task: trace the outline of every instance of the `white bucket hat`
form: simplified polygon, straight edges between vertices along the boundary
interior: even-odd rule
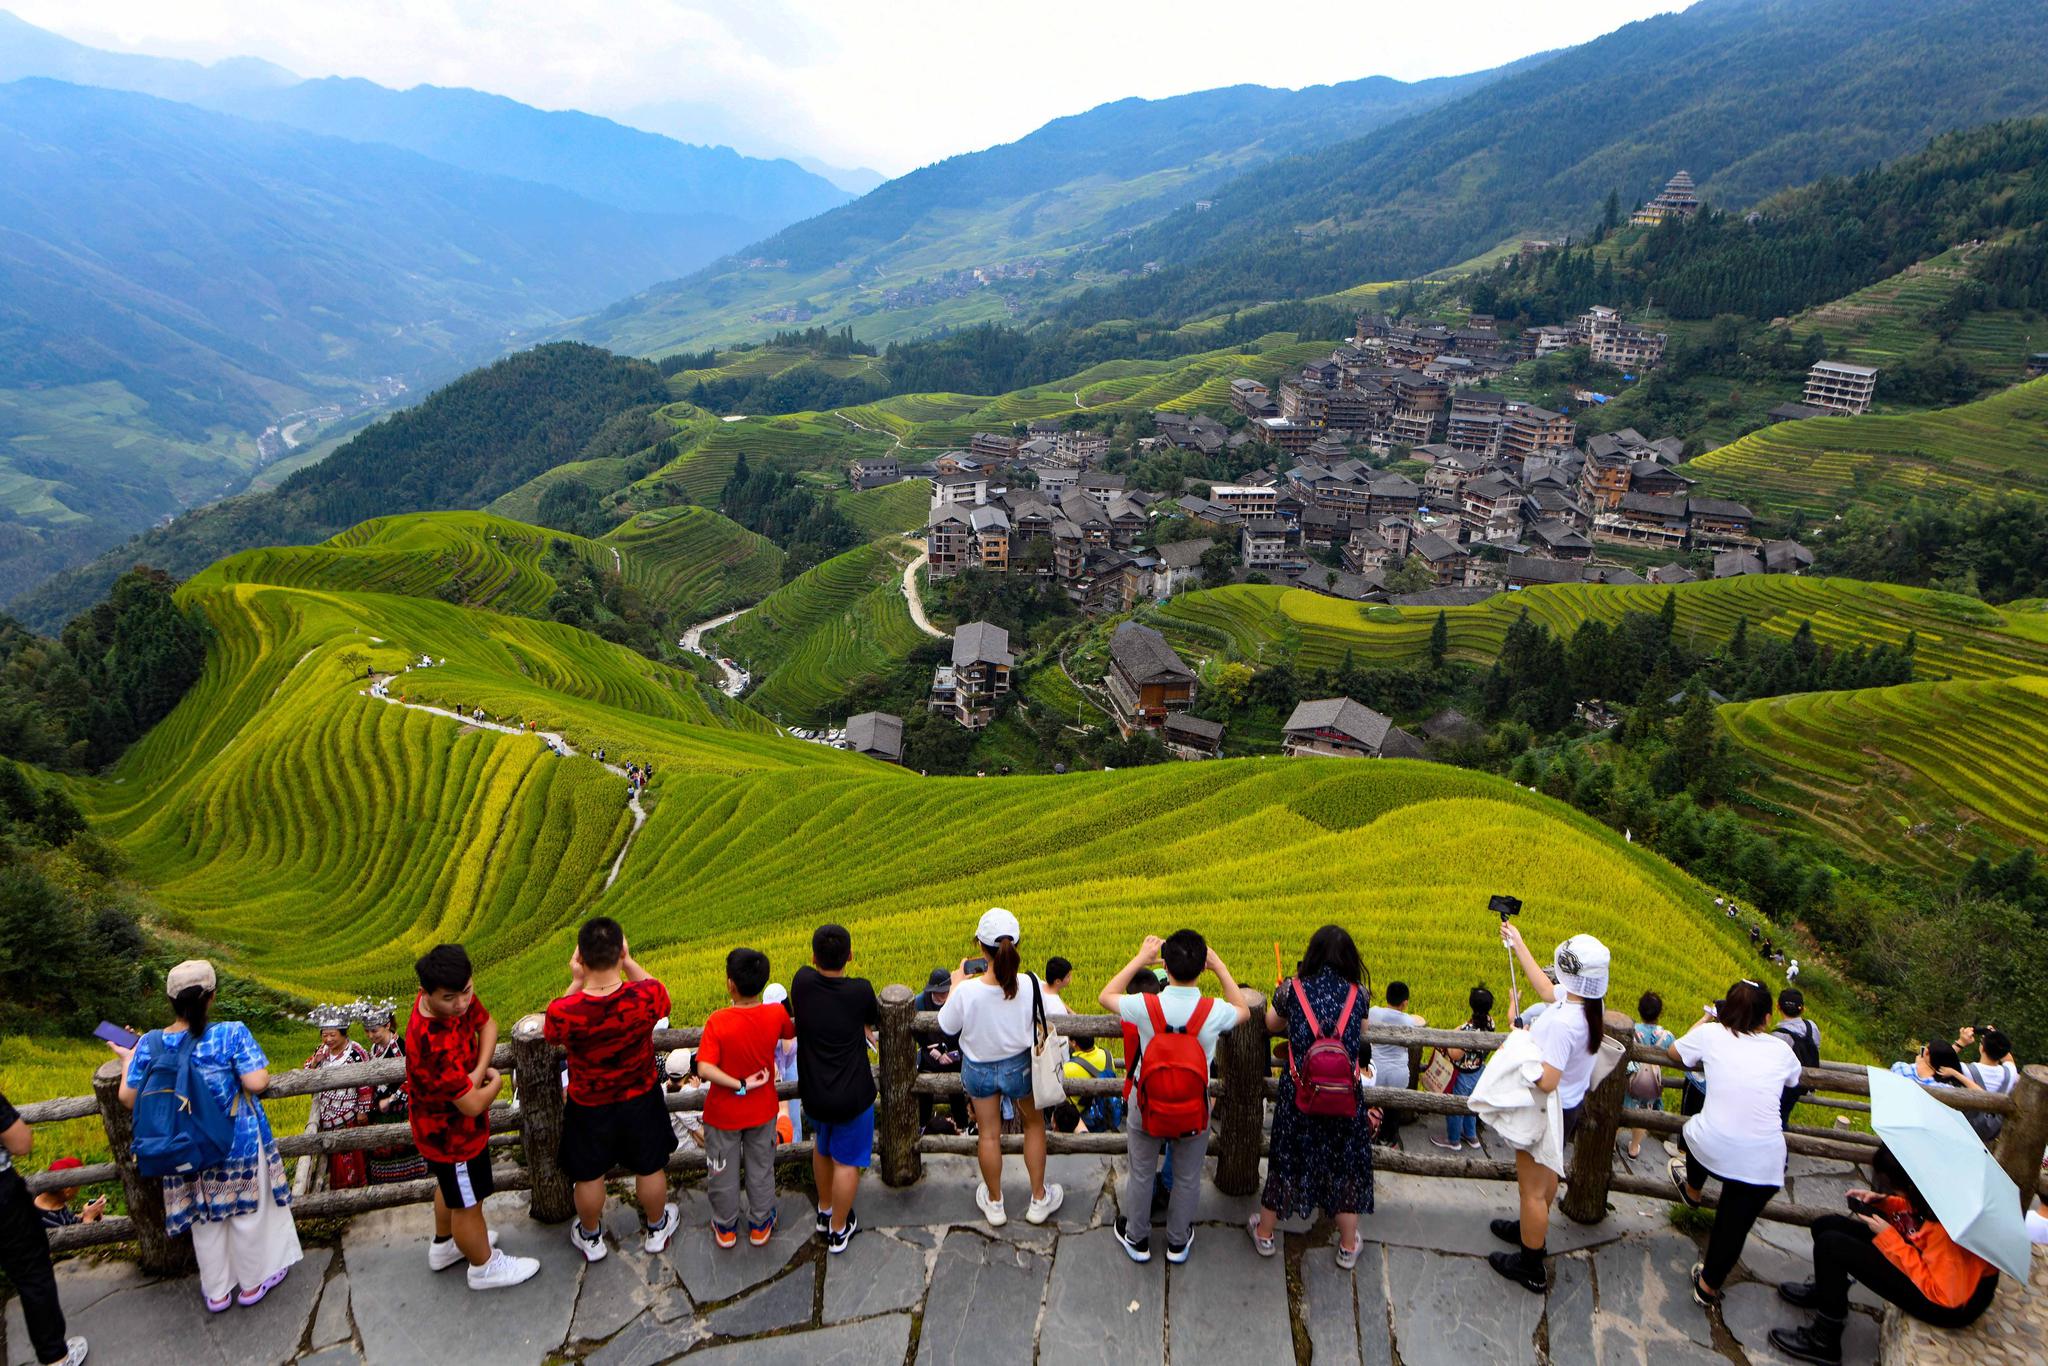
[[[1607,994],[1611,963],[1611,952],[1603,943],[1590,934],[1576,934],[1559,944],[1554,952],[1553,961],[1558,981],[1567,991],[1584,999],[1602,999]]]

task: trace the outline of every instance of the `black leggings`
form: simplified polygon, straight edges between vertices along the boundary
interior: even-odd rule
[[[4,1270],[20,1298],[23,1314],[36,1361],[46,1363],[63,1361],[67,1355],[66,1324],[59,1300],[44,1227],[25,1184],[17,1172],[0,1170],[0,1270]]]
[[[1780,1188],[1776,1186],[1762,1186],[1721,1178],[1704,1167],[1686,1148],[1686,1181],[1693,1189],[1703,1190],[1709,1180],[1720,1179],[1721,1189],[1701,1275],[1706,1283],[1717,1291],[1723,1287],[1742,1253],[1748,1236],[1763,1209]]]
[[[1929,1300],[1904,1272],[1875,1246],[1875,1233],[1858,1219],[1844,1215],[1827,1215],[1813,1224],[1815,1307],[1821,1313],[1837,1319],[1846,1317],[1851,1278],[1913,1317],[1947,1330],[1965,1327],[1980,1317],[1996,1295],[1999,1277],[1995,1270],[1987,1273],[1970,1299],[1958,1307],[1944,1307]]]

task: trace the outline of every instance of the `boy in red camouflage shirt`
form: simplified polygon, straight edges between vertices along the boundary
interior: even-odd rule
[[[434,1207],[435,1235],[427,1253],[431,1271],[442,1271],[466,1259],[469,1289],[484,1290],[513,1286],[531,1278],[541,1268],[537,1259],[511,1256],[497,1250],[481,1204],[494,1190],[488,1147],[488,1109],[503,1088],[504,1078],[491,1064],[497,1037],[496,1024],[475,994],[471,963],[461,946],[446,943],[419,958],[415,968],[421,989],[410,1016],[405,1041],[406,1081],[411,1100],[410,1123],[414,1141],[436,1181]]]
[[[547,1007],[544,1037],[567,1052],[568,1086],[558,1164],[573,1184],[577,1218],[570,1230],[571,1243],[592,1263],[608,1255],[601,1224],[607,1174],[615,1164],[635,1175],[646,1252],[659,1254],[672,1238],[679,1222],[676,1205],[667,1201],[666,1163],[678,1145],[658,1080],[652,1036],[655,1023],[670,1012],[669,993],[632,958],[621,927],[610,917],[596,917],[582,925],[570,964],[570,991]]]

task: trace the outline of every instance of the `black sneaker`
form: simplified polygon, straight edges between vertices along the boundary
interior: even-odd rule
[[[1148,1263],[1151,1256],[1148,1238],[1133,1240],[1126,1233],[1126,1220],[1120,1215],[1114,1219],[1114,1231],[1116,1237],[1132,1261],[1138,1263]]]
[[[859,1228],[857,1211],[849,1210],[845,1227],[835,1232],[828,1230],[826,1235],[828,1254],[835,1255],[843,1253],[847,1248],[852,1238]]]
[[[1814,1324],[1804,1328],[1772,1329],[1768,1336],[1770,1344],[1781,1353],[1796,1360],[1814,1363],[1818,1366],[1838,1366],[1842,1359],[1840,1344],[1843,1326],[1839,1320],[1831,1324],[1826,1319],[1817,1319]]]
[[[1522,1246],[1521,1231],[1519,1219],[1497,1219],[1490,1221],[1489,1228],[1493,1235],[1500,1240],[1516,1247]]]
[[[1167,1242],[1167,1261],[1172,1264],[1182,1264],[1188,1261],[1195,1231],[1191,1229],[1186,1242],[1176,1245],[1169,1236]]]
[[[1777,1289],[1780,1298],[1793,1306],[1805,1309],[1811,1309],[1817,1302],[1816,1288],[1813,1280],[1805,1281],[1788,1281],[1779,1283]]]
[[[820,1236],[827,1236],[830,1232],[830,1211],[818,1210],[815,1213],[815,1233]]]
[[[1540,1259],[1533,1263],[1520,1252],[1497,1252],[1488,1255],[1488,1262],[1497,1273],[1532,1293],[1543,1294],[1547,1287],[1546,1269]]]

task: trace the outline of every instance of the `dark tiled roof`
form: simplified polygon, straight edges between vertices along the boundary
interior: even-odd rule
[[[850,717],[846,725],[846,735],[849,746],[857,752],[878,754],[899,761],[903,751],[902,739],[904,723],[900,717],[887,713],[869,712]]]
[[[1169,713],[1164,723],[1164,731],[1170,736],[1177,734],[1190,736],[1211,742],[1220,741],[1225,732],[1225,724],[1177,712]]]
[[[1140,681],[1157,678],[1192,680],[1195,676],[1158,631],[1126,621],[1115,630],[1111,643],[1111,656],[1129,676]]]
[[[952,662],[956,668],[984,662],[1008,666],[1014,663],[1005,629],[988,622],[971,622],[960,627],[953,639]]]
[[[1394,728],[1390,719],[1347,697],[1301,701],[1282,728],[1287,732],[1329,729],[1350,737],[1369,749],[1379,749]]]

